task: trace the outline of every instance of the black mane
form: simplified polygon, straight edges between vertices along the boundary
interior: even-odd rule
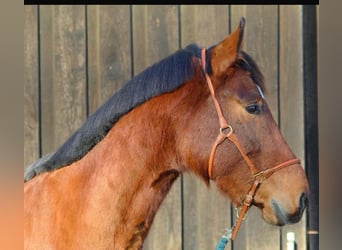
[[[80,159],[100,141],[101,141],[116,122],[125,114],[139,105],[156,96],[173,91],[193,77],[195,65],[192,59],[194,57],[200,57],[200,49],[197,45],[193,44],[181,49],[157,63],[151,66],[141,73],[130,80],[118,91],[102,105],[99,109],[89,116],[83,125],[54,153],[48,154],[31,165],[25,170],[24,181],[28,181],[40,173],[49,171],[60,168]]]
[[[185,82],[193,78],[196,65],[194,57],[200,59],[201,50],[197,45],[192,44],[183,49],[181,49],[168,57],[151,66],[141,73],[130,80],[118,91],[103,104],[99,109],[89,116],[83,125],[55,152],[46,155],[26,168],[24,175],[24,181],[28,181],[40,173],[46,172],[61,168],[70,164],[80,159],[105,137],[108,132],[121,117],[139,105],[156,96],[173,91],[179,87]],[[246,52],[241,52],[240,56],[236,61],[235,65],[249,71],[254,82],[264,89],[263,78],[257,66],[250,56]],[[211,73],[209,61],[209,56],[206,56],[207,60],[206,65],[207,65],[206,72]],[[206,52],[210,55],[210,47]]]

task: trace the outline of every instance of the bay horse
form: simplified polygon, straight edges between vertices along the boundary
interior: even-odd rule
[[[303,169],[281,134],[271,114],[263,94],[265,90],[263,77],[255,62],[241,47],[245,22],[243,17],[236,30],[219,43],[206,50],[192,44],[151,66],[128,82],[95,112],[89,116],[85,123],[55,152],[45,156],[26,168],[24,176],[24,235],[25,249],[141,249],[159,207],[175,180],[184,172],[192,172],[208,185],[213,181],[222,193],[231,199],[233,205],[240,208],[240,219],[245,214],[249,206],[254,205],[261,209],[263,219],[270,224],[281,225],[298,222],[307,204],[308,183]],[[240,225],[233,227],[234,238]]]

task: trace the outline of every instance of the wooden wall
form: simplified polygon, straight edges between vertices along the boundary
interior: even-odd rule
[[[24,8],[25,22],[24,34],[25,58],[25,128],[25,166],[47,153],[53,151],[61,144],[81,125],[89,114],[93,112],[122,85],[134,75],[142,71],[148,66],[193,42],[206,47],[218,43],[237,25],[241,16],[246,18],[246,24],[244,48],[258,63],[265,76],[268,90],[266,97],[273,113],[283,133],[293,150],[305,165],[305,139],[303,71],[303,33],[306,28],[303,24],[303,6],[290,5],[286,6],[270,5],[211,5],[155,5],[71,6],[35,6],[31,5]],[[203,182],[190,175],[185,175],[177,180],[158,213],[143,249],[214,249],[223,229],[231,224],[234,213],[231,208],[229,201],[221,196],[213,185],[208,190]],[[248,218],[244,223],[231,249],[261,249],[265,250],[286,249],[286,233],[292,231],[296,233],[297,249],[306,249],[306,217],[298,224],[280,228],[266,224],[261,218],[259,209],[252,208]]]

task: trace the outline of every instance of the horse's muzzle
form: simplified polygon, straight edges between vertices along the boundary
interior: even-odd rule
[[[272,200],[271,202],[271,206],[275,216],[276,216],[277,220],[277,225],[282,226],[286,224],[290,224],[297,223],[301,218],[304,211],[307,206],[308,200],[307,194],[306,193],[302,193],[299,198],[298,201],[298,205],[294,212],[290,213],[286,211],[285,210],[276,200]]]

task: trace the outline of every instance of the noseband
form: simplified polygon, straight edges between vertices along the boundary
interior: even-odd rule
[[[244,151],[235,134],[231,125],[229,125],[226,119],[223,114],[221,106],[216,97],[214,88],[211,80],[209,76],[206,71],[206,49],[203,47],[201,55],[202,65],[210,92],[218,115],[219,121],[220,126],[219,133],[213,145],[210,153],[209,162],[208,172],[209,178],[213,179],[213,165],[215,154],[217,148],[221,143],[227,139],[235,144],[248,166],[250,170],[254,180],[253,184],[244,198],[242,204],[238,210],[237,215],[237,220],[231,230],[231,239],[234,240],[236,236],[242,221],[245,217],[250,206],[251,206],[258,187],[263,181],[271,176],[275,172],[283,168],[296,164],[300,163],[300,159],[292,159],[279,164],[271,168],[259,171],[252,162]]]

